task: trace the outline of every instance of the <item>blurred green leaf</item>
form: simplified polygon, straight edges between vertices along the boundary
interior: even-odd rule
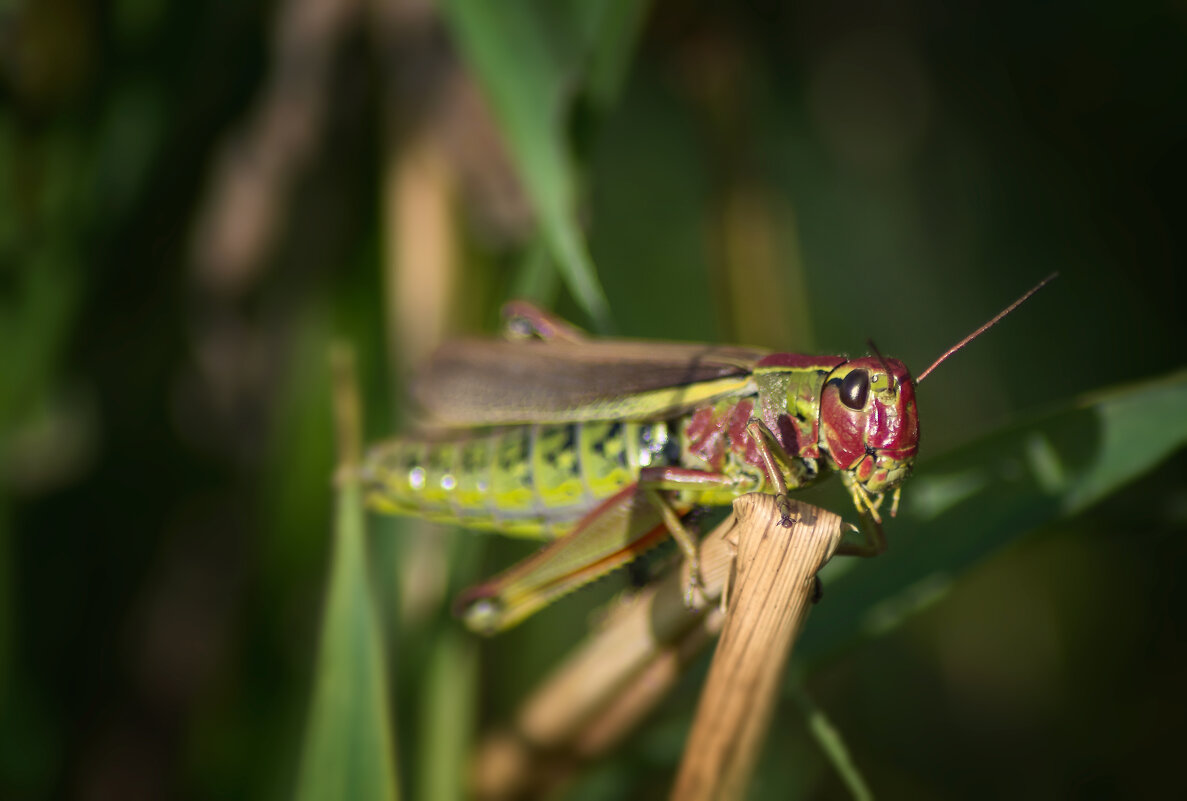
[[[437,634],[432,644],[423,688],[424,708],[420,723],[420,766],[423,771],[418,796],[429,801],[443,801],[466,798],[467,782],[474,724],[478,666],[477,642],[451,620],[449,625]]]
[[[496,3],[450,0],[442,6],[461,49],[482,86],[498,120],[519,175],[535,209],[542,234],[573,295],[600,331],[610,328],[610,313],[603,289],[598,280],[578,218],[578,178],[566,128],[572,104],[584,77],[590,81],[591,103],[603,109],[620,86],[643,15],[641,4],[615,0],[602,2],[549,4],[518,0]]]
[[[904,489],[905,508],[888,527],[892,547],[876,560],[836,560],[828,566],[824,579],[829,598],[815,614],[796,650],[801,660],[817,660],[861,634],[884,631],[941,595],[956,577],[990,553],[1040,527],[1081,512],[1153,468],[1187,442],[1187,371],[1178,371],[1160,379],[1119,388],[1075,400],[1031,422],[1009,427],[923,465]]]
[[[345,480],[339,494],[332,569],[327,596],[313,698],[297,789],[297,798],[306,801],[325,799],[393,799],[397,797],[394,741],[390,728],[386,670],[379,625],[366,569],[365,530],[361,487],[356,480]]]
[[[827,755],[832,766],[852,797],[860,801],[867,801],[873,797],[869,788],[858,767],[855,763],[841,733],[829,719],[827,715],[801,688],[797,688],[795,698],[806,718],[809,730],[823,752]]]
[[[584,10],[588,11],[583,29],[589,54],[585,90],[590,105],[603,112],[609,109],[618,99],[636,48],[637,41],[650,6],[646,0],[607,0],[599,3],[576,1],[569,4],[577,11]]]

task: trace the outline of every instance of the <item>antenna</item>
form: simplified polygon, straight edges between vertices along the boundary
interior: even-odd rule
[[[921,383],[935,368],[949,357],[961,349],[990,328],[1028,299],[1044,286],[1058,276],[1058,272],[1053,272],[992,318],[946,351],[938,358],[915,379],[916,384]]]
[[[895,377],[883,355],[877,347],[872,338],[867,339],[867,343],[876,355],[887,374],[890,382],[890,389],[894,389],[895,385]]]

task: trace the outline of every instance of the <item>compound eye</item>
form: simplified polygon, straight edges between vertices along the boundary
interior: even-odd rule
[[[868,372],[863,369],[855,369],[846,375],[840,385],[840,397],[845,406],[853,410],[860,410],[864,408],[868,396],[870,381]]]

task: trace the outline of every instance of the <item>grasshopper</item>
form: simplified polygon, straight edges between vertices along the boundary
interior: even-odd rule
[[[470,629],[487,634],[511,627],[553,600],[629,562],[671,535],[690,563],[687,601],[701,603],[696,539],[682,520],[695,507],[728,504],[746,492],[775,493],[789,527],[786,494],[836,472],[851,496],[862,524],[858,537],[842,542],[838,554],[869,556],[885,550],[880,511],[888,495],[892,517],[897,509],[901,484],[911,472],[920,439],[914,387],[939,364],[1022,303],[1055,276],[1050,276],[943,354],[915,380],[901,360],[882,357],[809,356],[742,347],[597,338],[523,301],[506,304],[506,338],[461,340],[442,345],[413,384],[413,398],[425,416],[413,433],[371,447],[362,467],[369,506],[380,512],[409,515],[514,536],[551,540],[541,551],[461,595],[457,609]]]

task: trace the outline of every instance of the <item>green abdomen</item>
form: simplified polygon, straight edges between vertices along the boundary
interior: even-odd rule
[[[669,424],[662,422],[641,423],[613,421],[558,424],[536,424],[395,440],[378,445],[368,453],[363,470],[370,505],[387,513],[416,515],[473,528],[495,529],[504,534],[543,538],[559,536],[602,501],[636,480],[641,467],[671,464]]]

